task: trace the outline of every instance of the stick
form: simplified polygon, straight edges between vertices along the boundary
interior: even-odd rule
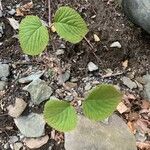
[[[95,53],[95,50],[93,46],[90,42],[85,36],[84,38],[86,42],[87,42],[91,49],[93,54],[96,58],[99,62],[100,61],[101,64],[102,62],[97,56]]]
[[[48,22],[50,28],[51,25],[51,0],[48,0]]]

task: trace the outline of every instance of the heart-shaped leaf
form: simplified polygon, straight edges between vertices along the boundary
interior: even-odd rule
[[[50,100],[45,104],[44,111],[44,117],[46,121],[48,124],[49,125],[59,131],[65,132],[74,129],[77,123],[77,117],[76,112],[73,106],[71,106],[68,102],[56,100]]]
[[[54,25],[56,29],[56,31],[59,35],[59,36],[72,43],[77,43],[81,41],[85,36],[87,34],[88,30],[87,26],[85,22],[79,14],[73,9],[69,7],[60,7],[57,11],[54,18]]]
[[[112,85],[106,84],[101,84],[103,85],[98,86],[92,90],[91,91],[88,96],[83,103],[83,111],[86,116],[90,119],[96,121],[103,120],[110,116],[116,109],[117,105],[118,105],[122,98],[122,94]]]
[[[46,27],[44,26],[39,18],[40,17],[34,16],[27,16],[21,21],[19,29],[19,39],[21,47],[24,53],[30,55],[37,55],[43,52],[43,51],[46,47],[48,43],[49,39],[48,31]]]

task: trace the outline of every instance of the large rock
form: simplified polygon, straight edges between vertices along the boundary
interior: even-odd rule
[[[136,144],[135,139],[131,132],[129,130],[127,126],[121,118],[116,115],[113,115],[109,120],[109,124],[105,124],[101,122],[93,122],[83,116],[79,116],[78,120],[78,124],[76,129],[69,133],[66,133],[65,136],[65,146],[66,150],[137,150],[136,148]]]
[[[16,125],[22,134],[27,137],[39,137],[43,135],[45,130],[45,122],[42,114],[30,113],[32,114],[27,115],[29,116],[24,116],[14,119]]]
[[[122,3],[123,9],[128,18],[135,24],[139,25],[141,27],[146,31],[149,33],[150,33],[150,0],[122,0]]]
[[[47,85],[46,82],[40,79],[35,79],[37,80],[34,80],[28,85],[23,88],[23,90],[25,90],[29,92],[31,97],[31,99],[35,105],[36,103],[37,105],[46,100],[50,98],[50,97],[53,92],[52,93],[52,88]]]

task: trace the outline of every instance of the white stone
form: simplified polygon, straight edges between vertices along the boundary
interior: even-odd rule
[[[88,69],[90,72],[98,70],[98,66],[96,66],[93,62],[89,62],[88,65]]]
[[[117,41],[115,42],[114,42],[109,46],[112,48],[116,48],[114,47],[121,48],[122,47],[120,43]]]

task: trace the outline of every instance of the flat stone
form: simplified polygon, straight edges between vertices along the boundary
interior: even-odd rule
[[[150,0],[122,0],[122,3],[123,9],[128,18],[135,24],[139,25],[142,28],[149,33],[150,33],[150,20],[149,22],[150,18]]]
[[[18,82],[21,83],[28,83],[32,81],[40,78],[44,73],[44,71],[40,71],[33,73],[30,75],[26,77],[20,78]]]
[[[145,83],[144,88],[145,98],[147,98],[150,102],[150,75],[148,74],[143,77]]]
[[[98,70],[98,66],[96,66],[93,62],[89,62],[88,65],[88,69],[90,72]]]
[[[37,105],[46,100],[49,99],[53,92],[52,93],[52,88],[47,85],[46,82],[40,79],[35,79],[37,80],[34,80],[28,85],[23,88],[23,90],[25,90],[29,92],[31,97],[32,102]]]
[[[93,122],[83,116],[79,116],[78,119],[78,124],[75,130],[72,131],[65,134],[65,146],[66,150],[137,150],[136,145],[135,137],[134,136],[130,131],[128,127],[122,119],[116,115],[112,115],[109,120],[109,124],[105,124],[101,122]]]
[[[5,81],[0,81],[0,91],[4,90],[5,89],[6,83]]]
[[[132,89],[137,88],[137,84],[130,79],[131,78],[126,77],[122,77],[122,81],[124,85],[125,85],[132,90]]]
[[[39,148],[47,143],[49,139],[49,137],[47,134],[46,136],[38,138],[26,138],[24,141],[24,142],[27,147],[31,149],[35,149]]]
[[[9,76],[10,72],[9,71],[9,65],[7,64],[1,64],[0,62],[0,78],[7,78],[5,77]]]
[[[42,114],[30,113],[32,114],[27,115],[29,116],[24,116],[14,119],[16,125],[22,134],[27,137],[39,137],[43,135],[45,131],[45,122]]]
[[[13,105],[9,105],[7,108],[8,112],[9,115],[15,118],[19,117],[25,109],[27,105],[27,104],[24,100],[20,98],[16,98],[16,100],[14,106]]]

